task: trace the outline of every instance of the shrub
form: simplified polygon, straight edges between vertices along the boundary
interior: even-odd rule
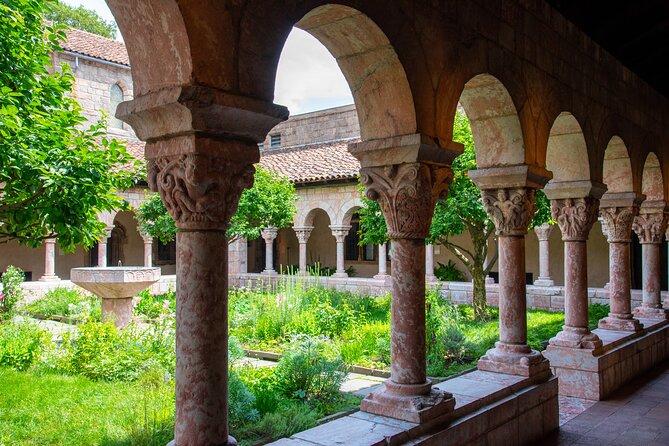
[[[47,332],[34,324],[28,323],[9,323],[5,324],[0,324],[0,365],[9,367],[19,371],[25,371],[38,361],[44,351],[50,348],[50,338]]]
[[[228,377],[229,422],[232,428],[238,427],[247,422],[256,421],[259,417],[259,413],[255,407],[255,400],[254,396],[249,390],[236,372],[230,371]]]
[[[315,320],[320,333],[321,334],[331,337],[339,336],[352,325],[356,318],[355,312],[350,307],[347,302],[344,302],[335,309],[329,301],[323,301],[315,309]]]
[[[241,379],[255,397],[255,407],[260,415],[276,411],[280,403],[279,396],[276,391],[276,381],[273,367],[260,367],[246,366],[236,370]]]
[[[383,366],[389,365],[390,331],[389,323],[384,322],[375,322],[355,326],[343,335],[340,349],[343,360],[348,364],[355,364],[375,367],[375,363],[379,363]],[[365,363],[365,358],[369,358],[373,363]]]
[[[9,319],[13,314],[16,305],[23,297],[23,291],[21,285],[25,279],[25,274],[21,269],[10,265],[2,275],[1,281],[2,285],[2,291],[0,291],[0,320]]]
[[[318,399],[324,401],[332,401],[340,395],[339,390],[347,374],[347,369],[342,359],[329,343],[324,339],[304,336],[294,338],[290,349],[286,352],[277,365],[275,372],[278,390],[284,395],[289,398],[308,400]]]
[[[438,266],[434,270],[434,274],[439,280],[444,281],[449,281],[462,282],[466,280],[465,275],[458,269],[456,265],[452,260],[448,260],[446,265],[438,261]]]
[[[315,426],[320,416],[317,412],[305,404],[292,403],[284,406],[276,412],[265,414],[258,422],[246,427],[239,433],[238,437],[258,439],[252,444],[265,444],[265,442],[281,438],[288,437],[298,432],[306,430]],[[232,435],[237,435],[233,426],[232,428]]]
[[[43,319],[66,320],[76,322],[81,322],[89,320],[99,321],[101,317],[101,306],[98,298],[85,296],[77,290],[59,287],[49,291],[41,298],[25,306],[24,310],[32,316]]]
[[[158,318],[162,315],[168,315],[173,314],[176,310],[176,295],[174,291],[170,291],[166,293],[158,295],[153,295],[148,289],[138,293],[139,300],[134,309],[135,314],[144,316],[149,319],[154,319]]]

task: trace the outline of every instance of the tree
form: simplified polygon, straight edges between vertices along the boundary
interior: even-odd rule
[[[104,234],[104,224],[96,219],[100,213],[125,207],[117,192],[134,184],[136,163],[120,142],[105,138],[105,121],[99,121],[88,128],[80,106],[71,96],[74,77],[66,64],[58,70],[51,66],[51,53],[58,50],[65,33],[60,29],[44,22],[45,4],[44,0],[3,0],[0,4],[0,243],[15,240],[31,246],[39,246],[45,238],[57,236],[60,246],[69,251],[78,245],[90,246]]]
[[[60,24],[65,26],[82,30],[108,38],[115,39],[117,30],[115,21],[106,21],[94,11],[81,6],[75,7],[65,4],[58,0],[45,0],[47,5],[46,14],[46,19],[51,21],[55,24]]]
[[[259,166],[256,166],[253,186],[242,193],[237,210],[231,219],[230,225],[227,232],[230,243],[241,237],[251,240],[258,238],[262,229],[271,226],[279,228],[287,226],[291,224],[296,211],[295,202],[297,198],[294,186],[286,177],[281,176]],[[168,212],[158,194],[153,194],[141,205],[138,211],[138,218],[141,230],[165,244],[174,240],[177,229],[174,221]]]
[[[446,199],[439,200],[436,204],[429,235],[425,242],[444,246],[460,261],[469,272],[473,281],[473,303],[475,318],[479,320],[487,318],[485,279],[497,261],[497,251],[486,265],[489,245],[494,236],[494,225],[483,208],[480,190],[469,177],[467,172],[476,168],[476,162],[473,138],[467,116],[457,112],[455,119],[453,140],[464,144],[464,151],[452,162],[454,176]],[[387,240],[386,225],[378,203],[363,197],[363,207],[360,211],[361,243],[383,243]],[[537,191],[537,210],[531,226],[543,224],[550,219],[550,210],[548,200],[542,191]],[[472,247],[466,248],[455,242],[452,237],[468,232]]]

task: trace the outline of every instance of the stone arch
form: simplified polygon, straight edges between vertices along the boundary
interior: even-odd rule
[[[647,156],[644,164],[642,176],[642,193],[646,196],[645,201],[665,201],[665,188],[661,166],[660,162],[657,156],[654,152],[650,152]]]
[[[335,213],[327,205],[322,207],[315,207],[305,211],[301,214],[296,215],[296,222],[295,227],[313,226],[315,217],[316,217],[317,213],[322,212],[328,217],[330,224],[334,224],[335,220],[337,222]]]
[[[332,223],[337,226],[350,226],[352,217],[363,205],[361,198],[354,198],[342,204],[341,208],[339,210],[339,214],[336,223]]]
[[[631,163],[627,146],[620,136],[613,136],[608,143],[604,154],[603,165],[603,182],[606,184],[608,193],[635,192]]]
[[[460,102],[470,122],[476,150],[477,167],[481,168],[522,164],[525,162],[525,149],[521,125],[515,105],[509,93],[503,84],[495,77],[489,74],[480,74],[470,79],[465,85],[460,98]]]
[[[107,255],[109,266],[116,266],[120,263],[126,266],[125,247],[128,241],[128,232],[125,226],[115,218],[108,242]]]
[[[546,168],[552,172],[554,182],[573,181],[591,180],[590,165],[587,144],[580,123],[570,112],[562,112],[556,118],[551,128],[548,140],[546,159]]]

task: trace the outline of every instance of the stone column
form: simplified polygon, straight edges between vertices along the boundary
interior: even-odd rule
[[[633,229],[637,234],[642,245],[643,297],[642,305],[634,309],[634,316],[638,318],[657,319],[665,320],[669,319],[669,310],[662,308],[660,272],[660,251],[663,241],[663,236],[667,226],[667,216],[664,202],[644,202],[640,210],[640,214],[634,219]]]
[[[387,247],[386,242],[382,244],[378,245],[378,274],[374,276],[375,279],[386,280],[389,276],[387,273],[387,253],[386,249]]]
[[[308,275],[307,264],[307,244],[311,233],[314,227],[312,226],[306,226],[304,227],[294,227],[295,232],[298,240],[299,246],[299,271],[300,275]]]
[[[41,281],[59,281],[60,279],[55,273],[56,240],[55,238],[49,238],[44,240],[45,254],[45,263],[44,274],[38,279]]]
[[[361,162],[361,180],[370,199],[378,201],[388,225],[388,234],[392,244],[391,375],[381,388],[366,397],[360,406],[363,411],[417,423],[421,423],[453,412],[455,401],[451,394],[433,388],[426,374],[425,315],[425,242],[437,198],[445,195],[451,177],[449,152],[421,140],[420,134],[359,143],[350,146],[351,151]]]
[[[434,283],[438,280],[434,273],[434,244],[427,244],[425,248],[426,254],[425,258],[426,268],[426,283]]]
[[[330,226],[332,233],[336,240],[336,272],[331,276],[333,277],[344,278],[348,277],[345,267],[345,238],[349,233],[351,226]]]
[[[548,361],[537,351],[531,349],[527,343],[526,289],[525,266],[525,237],[535,212],[535,190],[546,182],[541,173],[534,173],[530,166],[514,166],[510,168],[493,168],[470,171],[470,176],[482,191],[483,206],[495,225],[499,248],[499,341],[478,361],[478,369],[483,370],[532,377],[539,380],[550,376]]]
[[[543,224],[534,228],[534,232],[535,232],[539,241],[539,277],[534,282],[534,286],[540,286],[549,287],[554,285],[554,281],[551,279],[550,268],[550,245],[549,241],[553,226],[548,224]]]
[[[265,242],[266,247],[265,258],[265,268],[262,272],[262,274],[271,275],[277,274],[274,268],[273,246],[274,242],[278,234],[277,228],[273,227],[269,227],[261,230],[261,235]]]
[[[175,401],[175,445],[235,445],[236,441],[228,434],[228,255],[226,231],[237,208],[242,191],[253,184],[254,164],[260,161],[258,145],[272,128],[288,116],[288,109],[255,98],[240,96],[223,90],[197,85],[180,85],[137,96],[130,102],[120,103],[116,116],[132,125],[139,139],[146,141],[145,155],[148,160],[147,175],[150,188],[158,192],[177,225],[177,281]]]
[[[642,330],[643,326],[633,316],[631,312],[631,292],[630,247],[632,226],[635,217],[638,213],[638,206],[639,200],[635,194],[605,194],[600,205],[600,216],[602,223],[602,228],[609,244],[609,289],[610,311],[608,316],[599,321],[598,328],[625,331],[630,331],[634,332]]]
[[[152,267],[153,245],[153,237],[146,234],[141,234],[143,240],[144,246],[144,267]]]
[[[560,228],[564,245],[564,265],[565,323],[562,330],[554,338],[550,339],[550,346],[590,349],[596,350],[602,347],[602,342],[596,334],[590,332],[588,323],[587,254],[586,244],[590,230],[597,220],[600,192],[594,197],[551,199],[551,211]]]
[[[111,236],[112,227],[105,228],[105,235],[100,239],[98,243],[97,254],[97,267],[107,267],[107,246],[108,240]]]

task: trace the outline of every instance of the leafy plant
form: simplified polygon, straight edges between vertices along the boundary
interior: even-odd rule
[[[249,390],[236,372],[230,371],[228,375],[228,398],[229,422],[232,429],[240,426],[248,422],[256,421],[259,417],[259,413],[255,406],[255,397]]]
[[[50,348],[50,338],[47,332],[33,324],[25,323],[6,323],[0,325],[0,366],[6,366],[14,369],[20,371],[26,370],[38,361],[40,357],[45,350]]]
[[[462,282],[466,280],[465,276],[457,267],[453,261],[449,259],[446,265],[438,261],[438,266],[434,269],[434,273],[437,278],[442,281]]]
[[[23,311],[36,318],[44,319],[65,320],[69,322],[81,322],[89,320],[95,321],[99,321],[101,317],[101,306],[98,298],[84,295],[76,289],[71,289],[62,287],[58,287],[49,291],[41,298],[23,307]]]
[[[111,39],[116,39],[116,24],[112,21],[107,22],[94,11],[81,6],[74,7],[66,4],[60,1],[53,1],[49,0],[46,2],[47,6],[46,18],[52,22],[83,30]]]
[[[19,268],[10,265],[2,275],[1,281],[2,285],[2,291],[0,291],[0,321],[9,318],[13,315],[16,305],[23,297],[23,291],[21,286],[25,278],[24,272]]]
[[[166,293],[158,295],[153,295],[148,289],[138,293],[139,300],[134,309],[135,313],[143,316],[149,319],[155,319],[161,316],[172,314],[176,311],[176,295],[174,291],[170,291]]]

